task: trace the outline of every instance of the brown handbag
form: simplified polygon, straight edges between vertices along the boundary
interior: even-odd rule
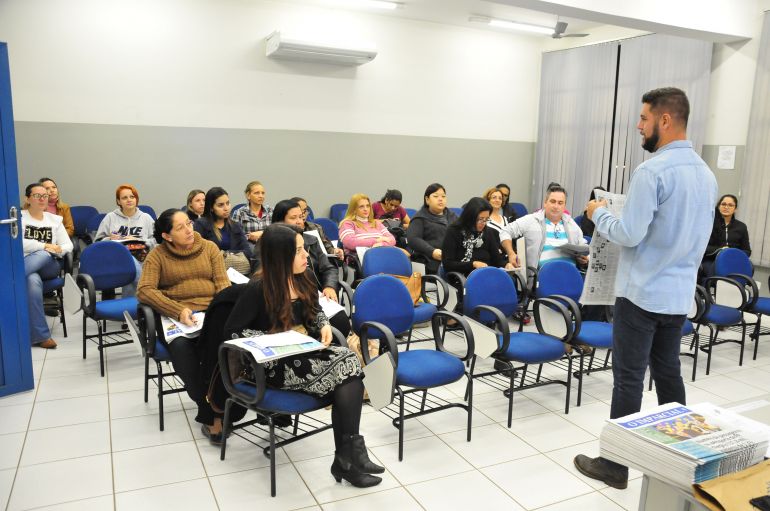
[[[422,277],[420,273],[415,272],[409,277],[398,275],[391,275],[403,283],[409,292],[415,306],[417,305],[421,297],[422,287]]]

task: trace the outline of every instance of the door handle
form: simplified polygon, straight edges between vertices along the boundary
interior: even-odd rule
[[[12,206],[9,211],[9,218],[0,220],[0,225],[10,225],[11,229],[11,235],[13,239],[17,238],[19,233],[18,220],[18,211],[16,207]]]

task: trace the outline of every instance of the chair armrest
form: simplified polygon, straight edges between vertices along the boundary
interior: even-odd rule
[[[515,283],[519,297],[518,304],[527,304],[530,296],[530,291],[524,278],[517,272],[512,272],[514,273],[510,273],[515,282]],[[535,268],[535,272],[537,271]]]
[[[495,353],[506,353],[509,346],[510,340],[510,330],[507,318],[504,315],[500,310],[494,307],[486,305],[479,305],[473,309],[472,314],[475,319],[479,319],[480,315],[482,311],[491,313],[495,318],[494,324],[502,336],[502,344]]]
[[[157,339],[157,332],[156,327],[158,323],[156,321],[155,313],[149,305],[139,303],[137,306],[137,318],[139,326],[140,341],[145,352],[151,359],[154,355]]]
[[[727,277],[736,281],[740,284],[743,284],[745,288],[752,290],[747,293],[747,298],[746,309],[752,308],[756,303],[759,297],[759,290],[756,283],[752,277],[744,274],[732,273],[727,275]]]
[[[446,272],[446,282],[451,286],[456,288],[458,292],[458,296],[464,296],[464,290],[467,280],[467,278],[462,273],[456,272]]]
[[[92,317],[95,312],[96,295],[95,285],[92,278],[87,274],[78,274],[76,278],[76,282],[83,295],[81,303],[81,308],[87,316]]]
[[[717,302],[717,298],[713,295],[716,293],[716,287],[717,283],[722,282],[735,287],[741,298],[741,302],[740,305],[727,305],[730,307],[735,308],[743,311],[747,305],[748,299],[745,287],[739,282],[733,279],[725,277],[710,277],[704,280],[705,288],[712,293],[712,303],[722,305]]]
[[[688,319],[697,324],[699,323],[703,316],[708,310],[712,302],[709,294],[703,286],[697,285],[696,287],[694,299],[696,307],[695,313]]]
[[[398,363],[398,354],[397,343],[394,334],[388,327],[381,323],[373,321],[367,321],[361,324],[359,336],[360,338],[361,351],[365,364],[369,364],[371,361],[368,351],[368,333],[369,329],[376,329],[383,333],[389,351],[393,357],[394,367],[397,367]],[[382,343],[380,349],[382,352]],[[381,337],[379,341],[383,341]]]
[[[62,257],[62,269],[64,273],[72,275],[73,269],[73,252],[69,252]]]
[[[339,298],[339,302],[345,309],[346,315],[350,318],[352,317],[353,309],[353,296],[354,292],[352,287],[348,283],[344,281],[339,282],[340,289]]]
[[[346,337],[339,330],[332,326],[333,327],[331,327],[334,339],[336,339],[342,347],[347,348],[348,348],[348,345]]]
[[[439,310],[443,310],[447,303],[448,299],[449,290],[446,281],[440,277],[436,275],[423,275],[421,280],[422,284],[421,295],[422,299],[427,303],[431,303],[427,299],[425,292],[425,285],[426,281],[430,281],[434,283],[442,289],[443,295],[442,300],[435,305]]]
[[[256,408],[258,403],[262,400],[266,391],[266,387],[264,366],[256,362],[251,353],[247,350],[230,344],[222,343],[218,350],[218,360],[222,381],[228,393],[249,407]],[[252,396],[237,389],[235,385],[235,380],[230,369],[230,361],[235,362],[240,358],[247,361],[251,369],[255,379],[255,395]]]
[[[569,297],[564,295],[551,295],[545,298],[554,299],[564,304],[572,315],[574,326],[573,338],[578,336],[581,330],[582,324],[582,313],[579,304]]]
[[[567,345],[574,339],[575,331],[572,315],[565,305],[560,300],[547,297],[535,299],[533,311],[536,326],[539,333],[545,335],[558,338]],[[543,324],[542,311],[543,305],[551,311],[559,314],[564,323],[564,334],[558,333],[560,335],[546,331],[546,325]]]
[[[431,323],[437,350],[442,351],[457,356],[463,361],[469,360],[474,356],[475,350],[475,346],[473,333],[467,321],[463,316],[453,312],[445,311],[438,311],[431,317]],[[467,346],[466,354],[461,357],[446,350],[444,345],[442,331],[441,333],[442,318],[453,319],[461,325],[466,340]]]

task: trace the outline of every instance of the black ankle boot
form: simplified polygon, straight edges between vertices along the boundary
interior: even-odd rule
[[[350,441],[352,445],[352,462],[361,472],[369,474],[380,474],[385,472],[385,468],[372,462],[368,456],[368,452],[362,435],[350,435]]]
[[[331,472],[336,481],[341,482],[343,478],[353,486],[363,488],[377,485],[383,480],[379,477],[375,476],[363,472],[353,461],[352,453],[353,451],[352,435],[346,435],[343,439],[343,443],[340,449],[336,451],[334,461],[331,467]]]

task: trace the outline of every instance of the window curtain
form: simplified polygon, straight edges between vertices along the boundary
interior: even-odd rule
[[[743,176],[740,191],[739,211],[738,216],[747,224],[752,250],[752,262],[764,266],[770,266],[770,171],[770,97],[770,13],[765,13],[754,85]]]

